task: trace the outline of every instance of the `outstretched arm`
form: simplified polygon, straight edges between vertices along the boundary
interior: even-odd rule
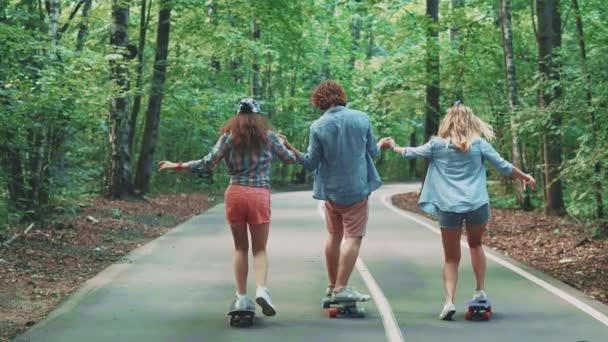
[[[530,185],[532,189],[536,189],[536,182],[534,178],[530,175],[524,173],[519,169],[507,161],[493,148],[491,144],[484,140],[482,140],[481,145],[481,152],[484,158],[504,176],[508,176],[510,175],[515,178],[523,181],[524,185]]]
[[[209,154],[206,155],[203,159],[184,162],[161,161],[159,164],[159,171],[164,171],[174,169],[177,171],[181,171],[183,169],[197,170],[204,171],[212,169],[225,155],[229,145],[230,136],[227,134],[222,135]]]
[[[408,159],[421,158],[432,158],[432,146],[430,141],[425,144],[417,147],[405,147],[393,146],[393,151]],[[393,144],[394,146],[394,141]]]

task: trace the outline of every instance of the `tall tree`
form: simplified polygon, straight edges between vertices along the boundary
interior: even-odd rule
[[[158,21],[157,38],[157,48],[152,79],[152,84],[146,116],[146,122],[135,181],[135,186],[138,191],[142,193],[148,193],[158,133],[159,121],[165,81],[167,63],[172,4],[172,0],[161,0],[160,5]]]
[[[131,154],[129,148],[130,135],[129,120],[129,101],[128,96],[129,86],[127,53],[129,42],[128,28],[129,20],[129,10],[130,0],[112,0],[112,22],[110,36],[110,44],[114,51],[110,60],[113,86],[113,94],[110,100],[109,117],[110,128],[109,132],[110,154],[109,166],[107,173],[105,194],[110,198],[124,198],[132,193],[131,172]]]
[[[144,59],[145,54],[144,53],[149,20],[150,16],[151,0],[141,0],[140,11],[140,17],[139,34],[137,59],[136,76],[136,84],[135,86],[136,90],[130,117],[130,126],[131,134],[129,144],[130,151],[133,151],[133,143],[136,134],[137,120],[139,115],[143,93]]]
[[[458,17],[462,8],[463,8],[464,2],[463,0],[452,0],[452,11],[454,18],[454,27],[450,28],[450,39],[452,44],[452,48],[457,51],[457,54],[462,58],[464,54],[464,49],[465,47],[461,40],[462,39],[462,35],[460,31],[459,22],[456,18]],[[454,95],[457,100],[463,100],[463,79],[465,69],[463,65],[461,60],[459,58],[458,63],[458,73],[455,86]]]
[[[82,19],[79,25],[79,28],[77,36],[77,42],[76,47],[77,51],[82,51],[84,48],[84,44],[86,40],[88,34],[89,26],[88,19],[89,21],[89,12],[91,8],[92,4],[92,0],[85,0],[81,15]]]
[[[361,17],[359,13],[358,7],[354,7],[354,12],[351,16],[351,21],[350,25],[351,31],[351,54],[349,63],[349,67],[351,71],[354,69],[356,61],[357,61],[360,48],[361,32],[361,28],[362,22]]]
[[[260,84],[260,67],[257,61],[259,57],[254,48],[252,67],[253,72],[252,83],[251,94],[254,98],[259,99],[262,95],[262,88]],[[256,46],[261,36],[261,31],[255,17],[252,18],[251,35],[255,46]]]
[[[439,120],[440,96],[440,79],[438,33],[438,0],[426,0],[426,15],[428,20],[427,24],[426,51],[426,67],[427,75],[426,98],[425,133],[425,141],[429,141],[430,137],[437,133]]]
[[[514,60],[512,31],[511,18],[511,4],[510,0],[500,0],[500,22],[504,61],[506,77],[507,103],[510,121],[512,150],[512,160],[514,165],[520,169],[525,170],[522,159],[520,145],[515,118],[515,114],[520,105],[519,100],[516,73],[516,68]],[[518,182],[512,182],[519,206],[524,210],[531,210],[532,206],[529,194],[521,188]]]
[[[42,125],[39,127],[34,127],[30,129],[28,140],[29,140],[30,156],[30,198],[36,210],[40,209],[40,205],[46,201],[45,183],[47,182],[45,175],[47,174],[45,166],[49,156],[49,137],[51,130],[50,125]],[[59,35],[59,19],[61,12],[61,4],[60,0],[52,0],[47,3],[48,19],[49,20],[48,31],[50,46],[48,53],[48,58],[49,64],[53,64],[57,59],[57,51]],[[39,117],[38,120],[43,121],[43,117]]]
[[[583,24],[581,11],[577,0],[572,0],[572,6],[575,12],[576,28],[580,54],[581,62],[581,67],[585,83],[586,97],[590,122],[591,144],[594,148],[597,142],[598,128],[596,117],[595,109],[593,105],[593,95],[591,77],[587,65],[587,58]],[[593,188],[596,205],[596,218],[600,220],[604,219],[603,197],[602,170],[601,162],[597,159],[594,163],[593,176]],[[608,226],[604,226],[601,235],[608,236]]]
[[[331,79],[330,62],[330,53],[331,37],[330,30],[326,30],[323,51],[323,58],[321,70],[321,80]],[[326,19],[328,24],[331,25],[334,19],[336,7],[336,0],[325,0],[327,10],[326,15],[327,15]]]
[[[558,60],[557,52],[561,46],[561,31],[560,0],[536,0],[538,23],[538,65],[541,83],[539,98],[541,108],[550,112],[546,130],[543,139],[543,154],[545,162],[544,173],[546,199],[544,212],[548,215],[564,215],[566,212],[563,197],[562,183],[559,177],[562,160],[562,143],[560,133],[562,118],[560,113],[552,104],[562,95],[562,87],[560,83],[560,66]]]

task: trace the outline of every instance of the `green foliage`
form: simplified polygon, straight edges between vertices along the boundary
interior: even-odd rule
[[[606,143],[608,136],[605,119],[608,106],[608,69],[604,66],[608,48],[605,43],[608,32],[606,8],[600,0],[581,2],[590,84],[583,71],[571,5],[562,1],[563,31],[559,61],[562,67],[560,81],[542,82],[538,75],[538,50],[530,15],[530,1],[512,0],[513,41],[521,106],[514,115],[515,131],[510,128],[507,108],[504,64],[496,2],[468,0],[463,8],[452,9],[449,1],[440,2],[439,38],[428,42],[426,36],[429,21],[422,1],[373,1],[327,0],[282,1],[174,0],[167,70],[155,161],[200,159],[216,144],[218,130],[235,111],[238,99],[251,95],[256,63],[259,68],[260,101],[276,129],[302,150],[307,146],[308,126],[322,114],[310,107],[310,92],[326,76],[339,80],[348,92],[349,106],[369,113],[374,125],[376,137],[393,136],[400,145],[408,145],[410,135],[415,132],[421,145],[424,128],[427,47],[440,51],[441,112],[445,111],[457,97],[494,126],[498,136],[493,145],[510,160],[512,137],[515,133],[520,139],[525,167],[540,183],[543,168],[542,139],[552,113],[562,112],[563,124],[556,128],[562,139],[564,163],[561,167],[568,213],[584,220],[595,216],[594,182],[606,183]],[[13,0],[0,4],[0,99],[1,105],[0,182],[9,186],[15,176],[6,162],[9,150],[20,156],[23,198],[13,198],[4,185],[0,203],[1,226],[57,205],[67,208],[84,196],[101,193],[109,156],[108,131],[108,99],[112,93],[108,57],[109,52],[110,2],[95,2],[86,22],[78,13],[58,43],[55,57],[45,12],[37,7],[39,2]],[[210,177],[153,173],[151,186],[153,191],[218,191],[229,182],[223,166],[219,166]],[[132,159],[134,168],[139,154],[155,50],[155,36],[158,2],[153,2],[143,58],[145,63],[142,109],[137,120]],[[376,162],[385,182],[413,179],[406,160],[387,152]],[[273,184],[284,185],[300,181],[300,166],[273,165]],[[539,89],[561,86],[564,95],[547,109],[538,107]],[[42,194],[32,196],[37,152],[44,146]],[[140,2],[131,2],[130,43],[137,45]],[[514,207],[516,203],[510,189],[494,196],[492,205]],[[83,52],[75,50],[80,24],[87,23],[89,31]],[[130,100],[135,95],[135,60],[128,63],[131,82]],[[75,2],[64,2],[60,23],[66,23]],[[542,188],[532,197],[536,207],[542,207]],[[259,40],[252,39],[253,19],[261,32]],[[458,29],[457,43],[450,40],[450,29]],[[604,171],[598,175],[592,171],[597,162]],[[593,102],[587,103],[587,88],[592,90]],[[595,114],[596,122],[592,131],[591,114]],[[416,164],[420,174],[423,163]],[[492,170],[491,179],[499,179]]]

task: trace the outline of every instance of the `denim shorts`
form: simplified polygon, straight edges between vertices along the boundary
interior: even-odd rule
[[[470,226],[486,224],[489,220],[490,212],[489,206],[490,205],[486,204],[473,211],[462,213],[447,212],[439,210],[439,224],[442,229],[458,229],[463,227],[463,221],[466,221],[466,225]]]

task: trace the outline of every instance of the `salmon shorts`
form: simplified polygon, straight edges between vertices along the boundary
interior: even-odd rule
[[[368,219],[368,199],[366,198],[365,200],[351,205],[341,205],[328,201],[325,202],[326,220],[327,231],[331,234],[342,234],[347,237],[364,237],[366,230],[366,226]]]
[[[225,192],[225,198],[226,220],[230,223],[265,224],[270,223],[271,211],[271,193],[270,188],[245,186],[233,184],[228,187]]]

